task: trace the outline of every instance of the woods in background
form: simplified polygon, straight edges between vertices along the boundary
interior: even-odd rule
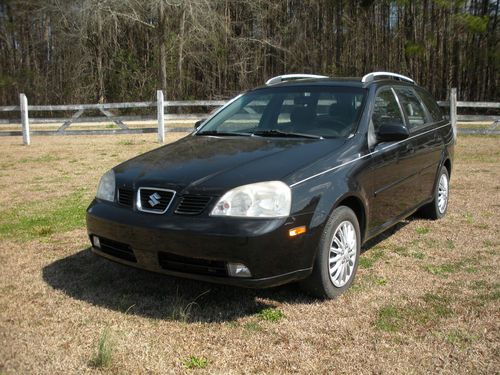
[[[500,54],[498,23],[499,0],[399,0],[395,1],[381,0],[336,1],[328,0],[154,0],[0,0],[0,105],[17,104],[19,91],[27,94],[31,104],[56,104],[155,100],[155,89],[164,89],[169,100],[226,98],[246,89],[263,84],[269,77],[285,73],[314,73],[332,76],[361,76],[370,71],[387,70],[409,75],[440,99],[445,99],[449,87],[457,87],[459,99],[497,101],[500,97],[497,87],[499,82]]]

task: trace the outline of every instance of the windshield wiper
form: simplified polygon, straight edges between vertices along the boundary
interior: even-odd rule
[[[204,131],[196,133],[196,135],[209,135],[216,136],[249,136],[253,135],[251,133],[241,132],[228,132],[213,130],[206,130],[208,131]]]
[[[254,135],[267,137],[265,136],[272,137],[293,137],[304,138],[323,139],[323,137],[318,135],[309,134],[303,133],[287,132],[279,130],[274,129],[272,130],[262,130],[256,131],[252,134]]]

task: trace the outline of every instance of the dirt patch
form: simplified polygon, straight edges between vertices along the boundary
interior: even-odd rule
[[[323,302],[309,298],[292,285],[266,290],[247,290],[161,276],[129,268],[95,257],[90,253],[81,210],[91,200],[100,175],[121,161],[156,147],[156,134],[135,136],[34,137],[32,147],[22,147],[20,138],[0,137],[0,236],[0,373],[225,373],[472,373],[496,374],[500,366],[499,296],[500,137],[459,137],[451,180],[451,194],[448,214],[441,222],[410,218],[371,243],[364,251],[358,277],[350,291],[336,300]],[[166,137],[170,142],[182,135],[177,134]],[[60,212],[61,201],[69,208]]]

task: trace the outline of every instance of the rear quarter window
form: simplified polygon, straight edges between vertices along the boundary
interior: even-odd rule
[[[438,105],[434,99],[429,93],[424,90],[418,88],[417,92],[432,118],[433,122],[437,122],[442,120],[443,119],[443,115],[441,109]]]

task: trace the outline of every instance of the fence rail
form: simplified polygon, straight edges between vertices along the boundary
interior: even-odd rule
[[[165,132],[185,132],[191,129],[186,127],[165,127],[165,122],[173,122],[198,120],[208,115],[201,113],[179,114],[169,113],[168,108],[179,107],[205,107],[216,108],[226,104],[225,100],[203,100],[165,101],[162,90],[157,90],[157,101],[91,104],[53,105],[29,105],[27,98],[24,94],[20,94],[20,106],[0,106],[0,113],[20,112],[20,119],[0,119],[0,124],[16,124],[21,123],[21,130],[0,131],[0,136],[18,136],[22,135],[24,144],[30,144],[30,135],[85,135],[154,133],[158,133],[159,144],[164,142]],[[469,115],[457,114],[457,108],[500,109],[500,102],[477,102],[457,101],[456,91],[453,87],[450,92],[450,100],[437,102],[442,107],[449,108],[450,118],[456,134],[500,134],[500,129],[496,129],[500,123],[500,116],[488,115]],[[73,123],[102,123],[111,122],[115,124],[118,129],[68,129]],[[109,110],[117,109],[134,109],[153,108],[156,107],[156,115],[116,115]],[[470,121],[493,122],[489,128],[475,129],[457,129],[457,122],[472,122]],[[69,117],[44,118],[28,117],[31,112],[71,112],[75,112]],[[30,124],[47,124],[49,123],[62,123],[56,130],[30,130]],[[130,128],[125,122],[133,122],[156,121],[157,127]],[[99,111],[103,116],[82,116],[85,111]]]

